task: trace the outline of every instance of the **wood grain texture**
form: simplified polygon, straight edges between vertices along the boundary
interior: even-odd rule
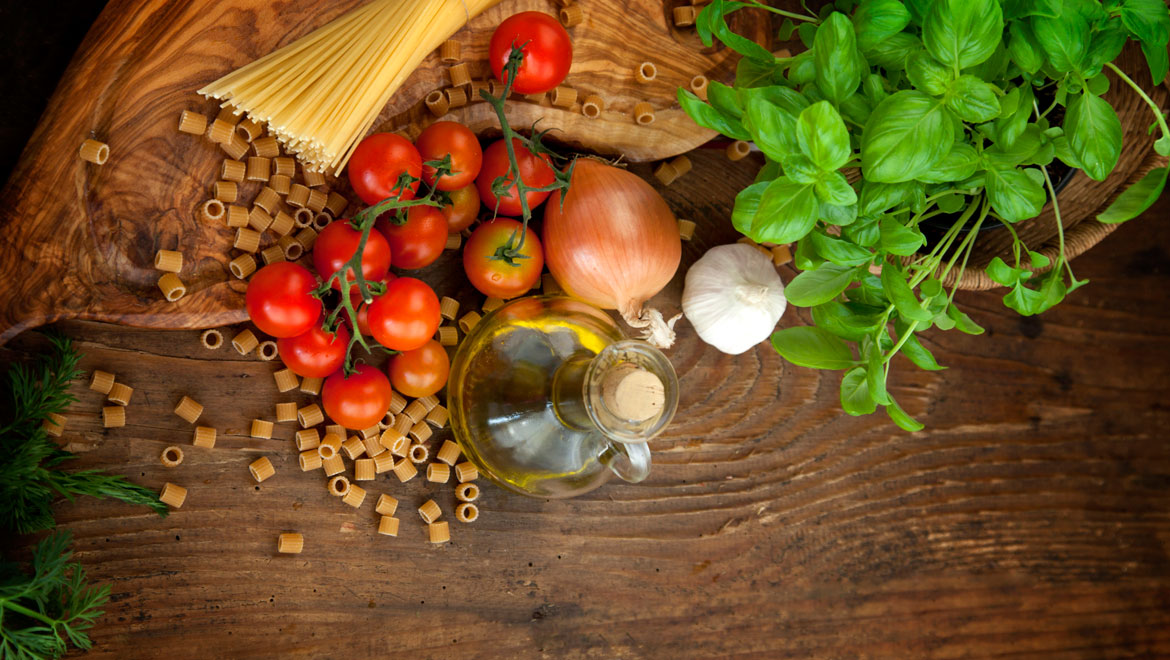
[[[452,512],[451,487],[379,477],[367,490],[400,498],[401,536],[377,537],[372,501],[356,512],[326,494],[322,476],[298,472],[288,423],[270,441],[246,438],[248,421],[288,399],[272,387],[273,364],[200,348],[196,331],[164,332],[81,322],[59,324],[87,352],[82,367],[111,370],[136,390],[125,429],[101,429],[99,396],[80,383],[63,438],[87,466],[120,471],[153,488],[169,480],[191,488],[186,505],[165,520],[129,506],[86,500],[56,507],[59,522],[76,535],[78,555],[95,580],[112,585],[113,597],[87,658],[750,658],[1163,657],[1170,654],[1170,457],[1165,383],[1170,379],[1170,325],[1167,199],[1142,218],[1123,226],[1076,263],[1091,283],[1042,316],[1024,320],[1003,307],[1000,292],[962,292],[957,302],[989,331],[981,337],[931,331],[923,340],[949,370],[921,373],[899,358],[891,376],[892,392],[928,429],[911,436],[880,416],[850,418],[838,409],[839,374],[792,367],[766,346],[731,357],[702,346],[685,320],[670,358],[681,378],[680,414],[653,445],[655,468],[642,485],[611,484],[568,502],[528,499],[486,486],[476,524],[452,524],[452,543],[431,548],[412,509],[434,495],[448,517]],[[727,164],[719,151],[702,150],[693,171],[663,193],[679,215],[699,222],[695,240],[684,244],[684,267],[712,246],[736,239],[727,219],[733,196],[760,163]],[[206,404],[203,420],[221,430],[213,451],[189,447],[192,428],[170,411],[184,393]],[[21,359],[45,347],[38,333],[24,333],[0,351],[0,360]],[[304,555],[276,556],[276,534],[292,529],[306,534]],[[257,487],[245,467],[260,454],[271,457],[277,475]],[[423,275],[446,292],[467,288],[441,264]],[[188,450],[183,466],[167,471],[157,456],[170,443]],[[665,311],[677,308],[682,275],[654,302]],[[790,309],[781,326],[807,324],[807,314]],[[25,557],[33,539],[24,538],[15,551]]]
[[[206,83],[303,35],[360,3],[354,1],[296,0],[275,4],[249,0],[214,2],[111,1],[78,50],[3,192],[7,202],[0,210],[0,276],[7,284],[0,292],[0,345],[25,328],[64,318],[96,319],[138,326],[177,328],[208,327],[243,320],[243,283],[231,279],[227,269],[232,232],[197,221],[197,206],[208,197],[224,153],[208,142],[176,131],[178,116],[184,108],[215,114],[215,105],[194,93]],[[726,49],[703,51],[694,31],[669,28],[665,6],[655,0],[591,0],[585,22],[571,31],[580,53],[566,82],[584,91],[606,90],[612,108],[597,121],[576,120],[569,112],[516,101],[509,121],[528,127],[539,115],[542,128],[556,128],[563,142],[579,147],[618,149],[634,160],[674,155],[710,139],[712,132],[693,125],[676,106],[674,88],[698,72],[730,82],[735,65]],[[375,126],[390,130],[426,122],[420,99],[446,82],[445,68],[432,53],[400,89]],[[506,0],[476,19],[458,35],[467,57],[482,58],[492,27],[511,12],[527,9],[554,10],[548,0]],[[158,291],[151,259],[158,248],[182,251],[189,265],[181,274],[189,293],[177,303],[167,303]],[[78,145],[90,136],[110,144],[111,158],[103,167],[93,166],[77,158]],[[637,97],[650,99],[662,112],[649,128],[624,120]],[[645,86],[633,81],[633,68],[645,58],[659,62],[659,80]],[[487,131],[484,102],[452,115]],[[767,21],[753,20],[745,30],[766,42]],[[486,71],[480,61],[469,61],[477,78]],[[259,188],[246,186],[246,200]]]

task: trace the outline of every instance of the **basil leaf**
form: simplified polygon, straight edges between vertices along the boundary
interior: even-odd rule
[[[886,262],[883,266],[880,278],[883,289],[889,300],[894,304],[895,308],[903,318],[925,322],[929,321],[933,315],[928,310],[924,309],[907,282],[904,273],[892,263]]]
[[[1017,282],[1003,300],[1005,305],[1023,316],[1030,316],[1042,312],[1044,305],[1044,294],[1039,291],[1027,287],[1021,282]]]
[[[809,100],[797,91],[791,88],[778,85],[740,89],[739,94],[741,102],[746,109],[752,98],[757,98],[776,106],[794,116],[798,115],[802,110],[810,105]]]
[[[737,229],[757,242],[790,243],[804,237],[815,225],[817,217],[817,204],[812,185],[796,183],[787,177],[783,176],[771,181],[761,195],[757,212],[751,219],[751,224],[746,227],[735,224],[736,218],[733,212],[733,223]]]
[[[947,316],[955,322],[955,327],[961,332],[973,335],[979,335],[984,333],[984,329],[973,321],[969,316],[960,310],[953,304],[949,304],[947,310]]]
[[[840,339],[820,328],[802,326],[780,330],[772,334],[771,341],[776,351],[786,360],[794,365],[818,369],[846,369],[853,365],[853,355],[848,346]]]
[[[840,266],[855,267],[869,262],[873,257],[873,253],[862,247],[853,244],[847,241],[831,237],[818,231],[814,231],[808,235],[817,253],[833,264]]]
[[[842,233],[844,236],[854,243],[866,247],[871,247],[877,244],[880,237],[879,227],[877,218],[873,216],[865,216],[860,221],[843,228]]]
[[[1170,54],[1168,54],[1166,45],[1152,45],[1148,42],[1142,41],[1141,48],[1147,61],[1148,66],[1151,72],[1151,78],[1154,85],[1159,85],[1165,79],[1170,68]]]
[[[827,99],[839,103],[854,92],[860,84],[862,68],[857,56],[856,38],[852,23],[844,14],[833,12],[817,30],[813,47],[813,56],[816,67],[815,79],[817,86]]]
[[[744,109],[737,92],[732,88],[717,81],[711,81],[707,90],[708,102],[723,115],[738,119],[743,117]]]
[[[860,126],[865,124],[868,120],[872,112],[873,105],[863,94],[853,94],[841,103],[841,113],[843,117],[852,123]]]
[[[1086,70],[1099,70],[1105,63],[1114,61],[1120,54],[1127,40],[1128,36],[1125,30],[1118,22],[1114,21],[1107,24],[1105,28],[1094,33],[1084,59]]]
[[[750,5],[740,2],[724,2],[717,0],[701,13],[712,12],[705,25],[705,29],[712,35],[736,52],[746,57],[764,62],[769,62],[776,59],[767,49],[753,41],[732,31],[726,22],[725,16],[739,9]],[[709,39],[703,43],[708,46],[712,45]]]
[[[878,182],[895,183],[916,179],[928,171],[949,151],[954,139],[954,125],[946,115],[943,103],[921,92],[904,89],[882,101],[874,110],[864,129],[861,146],[862,171],[866,179]]]
[[[781,108],[755,95],[748,97],[745,118],[745,127],[749,133],[749,137],[765,155],[774,160],[783,162],[793,155],[799,153],[799,148],[793,136],[796,124],[796,118]]]
[[[732,212],[732,223],[735,228],[746,235],[746,231],[750,229],[759,210],[760,201],[764,192],[773,180],[762,180],[754,183],[741,190],[736,196]]]
[[[1024,72],[1033,74],[1040,70],[1044,63],[1044,57],[1042,50],[1033,33],[1028,23],[1021,21],[1011,21],[1009,25],[1010,39],[1008,43],[1008,52],[1012,60]]]
[[[864,271],[857,280],[858,286],[846,290],[846,297],[851,301],[885,309],[889,305],[879,277]]]
[[[822,203],[819,212],[820,218],[830,224],[844,227],[853,224],[857,218],[857,206],[855,203],[842,206],[832,205]]]
[[[728,137],[740,140],[751,140],[752,136],[745,130],[737,119],[733,117],[727,117],[711,106],[703,102],[691,92],[680,88],[678,92],[678,99],[681,107],[694,122],[700,126],[714,130]]]
[[[886,381],[887,375],[884,365],[883,352],[873,338],[866,336],[862,344],[862,355],[867,364],[866,368],[867,384],[871,397],[877,404],[888,405],[892,401],[886,390]]]
[[[929,171],[918,177],[923,181],[930,183],[941,183],[957,181],[961,181],[970,177],[975,173],[979,160],[978,154],[974,148],[964,143],[954,143],[948,153]]]
[[[788,176],[793,180],[800,183],[814,184],[819,181],[824,173],[809,159],[802,154],[797,153],[784,160],[784,168]]]
[[[1170,40],[1170,14],[1163,0],[1122,0],[1120,12],[1121,20],[1127,30],[1143,43],[1165,47]]]
[[[856,268],[828,264],[824,264],[813,270],[801,272],[785,287],[785,296],[790,304],[800,307],[809,307],[827,302],[834,299],[852,283]]]
[[[989,165],[1003,169],[1009,169],[1023,163],[1032,157],[1041,147],[1044,137],[1037,124],[1029,124],[1021,137],[1010,146],[1005,146],[997,143],[983,153]]]
[[[858,341],[874,332],[880,327],[883,317],[882,308],[853,302],[843,303],[835,300],[811,307],[811,315],[816,327],[824,329],[841,338],[850,341]]]
[[[972,123],[983,123],[996,118],[1000,113],[1000,106],[998,97],[993,87],[989,84],[971,75],[962,75],[953,83],[947,91],[947,106],[965,121]]]
[[[869,74],[863,81],[863,88],[865,96],[875,105],[885,99],[889,95],[884,86],[884,79],[879,74]]]
[[[736,67],[735,88],[750,88],[769,85],[773,84],[778,74],[778,67],[776,61],[764,62],[748,58],[741,58]]]
[[[1036,15],[1055,17],[1060,15],[1063,0],[1003,0],[1002,5],[1005,19],[1019,18]]]
[[[898,256],[908,256],[914,254],[925,242],[925,236],[916,228],[908,228],[890,216],[883,216],[880,221],[880,246],[885,251]]]
[[[900,32],[878,43],[863,52],[866,57],[870,59],[873,64],[883,67],[891,71],[905,70],[909,58],[922,49],[922,43],[917,36],[904,32]]]
[[[886,411],[891,420],[902,429],[911,432],[916,432],[923,429],[924,425],[911,417],[894,401],[891,398],[891,403],[886,406]]]
[[[928,52],[920,52],[909,59],[906,69],[907,78],[915,88],[933,96],[939,96],[945,93],[948,87],[954,79],[953,70],[938,62]]]
[[[811,82],[815,79],[816,71],[816,65],[813,56],[813,51],[804,51],[791,59],[788,70],[788,78],[789,82],[795,85],[804,85]]]
[[[859,212],[865,215],[876,215],[884,212],[896,206],[909,203],[914,200],[921,187],[917,182],[905,182],[893,184],[876,183],[868,180],[863,183],[859,204]]]
[[[905,4],[911,16],[912,22],[920,26],[924,23],[926,17],[936,0],[905,0]]]
[[[921,369],[932,371],[944,370],[946,368],[939,365],[931,352],[922,345],[920,341],[915,335],[911,334],[901,348],[900,352],[908,358]]]
[[[902,31],[910,22],[910,13],[899,0],[863,0],[854,12],[852,21],[856,32],[858,46],[865,51],[891,36]]]
[[[1032,18],[1032,28],[1037,41],[1045,53],[1050,64],[1057,73],[1066,73],[1077,70],[1081,65],[1090,37],[1090,29],[1086,20],[1070,8],[1066,8],[1058,18],[1036,17]]]
[[[1096,217],[1099,222],[1113,224],[1124,222],[1139,216],[1152,206],[1160,197],[1166,184],[1168,171],[1168,167],[1160,167],[1152,170],[1141,179],[1119,195],[1115,201],[1104,211]]]
[[[1025,83],[1020,87],[1014,88],[1007,98],[1014,96],[1016,104],[1016,110],[1009,116],[1002,116],[994,122],[998,138],[997,143],[1010,148],[1016,140],[1025,130],[1032,112],[1034,96],[1030,84]]]
[[[1046,201],[1045,190],[1023,171],[1018,169],[997,169],[993,167],[987,170],[986,189],[991,206],[1004,221],[1013,223],[1039,215]]]
[[[855,416],[870,414],[876,410],[876,403],[869,391],[866,368],[860,366],[851,370],[843,377],[841,385],[841,401],[842,409],[848,414]]]
[[[817,197],[822,203],[838,207],[851,205],[857,203],[857,197],[855,192],[843,175],[838,172],[828,172],[822,174],[815,182],[814,187]]]
[[[1001,257],[996,256],[989,263],[985,270],[986,273],[991,280],[1003,286],[1012,286],[1021,280],[1031,276],[1031,272],[1023,268],[1016,268],[1009,266]]]
[[[1113,170],[1119,159],[1122,143],[1122,128],[1119,118],[1111,105],[1099,97],[1084,91],[1068,104],[1063,126],[1067,137],[1069,147],[1087,175],[1096,180],[1103,181]]]
[[[923,42],[927,50],[940,62],[957,70],[974,66],[986,60],[991,56],[1002,39],[1003,27],[1002,11],[997,0],[935,0],[923,23]]]
[[[851,156],[851,149],[849,135],[843,120],[834,107],[827,101],[821,101],[803,109],[796,121],[796,141],[803,153],[823,171],[834,172],[844,166]]]

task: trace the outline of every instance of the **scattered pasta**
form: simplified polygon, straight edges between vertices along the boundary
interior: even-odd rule
[[[253,478],[258,482],[262,482],[269,478],[275,474],[275,470],[270,461],[267,457],[262,457],[252,462],[249,466],[249,471]]]
[[[213,184],[213,197],[218,200],[225,203],[233,203],[237,201],[238,197],[238,184],[233,181],[218,181]]]
[[[268,185],[262,187],[254,200],[254,205],[260,207],[270,215],[279,209],[280,196],[278,192]]]
[[[471,329],[477,324],[482,317],[476,311],[469,311],[461,317],[458,322],[459,329],[466,335],[470,333]]]
[[[438,504],[432,499],[426,501],[423,505],[418,508],[418,512],[423,521],[429,524],[440,518],[442,513]]]
[[[294,438],[298,451],[305,451],[318,448],[320,441],[320,436],[318,430],[314,428],[300,429],[295,433]]]
[[[348,205],[348,200],[342,195],[336,192],[330,192],[327,197],[327,201],[325,205],[325,210],[336,218],[340,218]]]
[[[262,134],[263,130],[263,126],[249,117],[240,122],[236,127],[237,134],[248,142],[252,142]]]
[[[440,461],[449,466],[454,465],[460,454],[460,449],[457,443],[450,440],[445,440],[436,454],[435,458]]]
[[[702,100],[706,101],[709,82],[708,77],[701,75],[695,75],[691,80],[689,84],[691,91]]]
[[[217,118],[211,124],[207,131],[207,137],[214,143],[222,145],[231,143],[236,136],[235,131],[236,124],[234,122],[224,118]]]
[[[174,409],[174,413],[193,425],[201,415],[204,406],[184,395]]]
[[[62,435],[66,421],[65,417],[57,413],[49,413],[46,418],[42,423],[42,427],[50,437],[59,437]]]
[[[379,443],[393,454],[401,457],[405,457],[409,442],[405,435],[393,428],[388,428],[383,431],[379,439]]]
[[[427,466],[426,475],[426,481],[436,483],[447,483],[450,478],[450,466],[444,463],[432,463]]]
[[[231,140],[220,144],[220,148],[233,160],[239,160],[245,156],[248,151],[249,143],[237,134],[233,134]]]
[[[682,5],[673,8],[673,18],[675,27],[686,27],[695,25],[696,11],[695,7],[687,5]]]
[[[279,392],[283,393],[297,388],[299,384],[299,380],[296,374],[287,368],[273,373],[275,383]]]
[[[445,427],[449,418],[449,411],[443,406],[436,406],[426,416],[425,421],[433,427],[440,429]]]
[[[278,210],[269,228],[270,231],[283,238],[288,236],[295,226],[294,218],[283,210]],[[282,249],[285,250],[286,258],[288,257],[287,246],[289,242],[278,242]],[[290,243],[296,239],[289,239]]]
[[[306,186],[313,187],[324,185],[326,183],[324,173],[318,171],[305,169],[303,172],[303,179]]]
[[[204,115],[188,110],[183,110],[180,116],[178,130],[185,133],[196,135],[203,135],[207,128],[207,119]]]
[[[383,515],[380,519],[378,529],[378,534],[397,537],[399,526],[399,519],[393,517],[389,515]]]
[[[559,20],[565,28],[571,28],[580,24],[583,20],[583,13],[579,4],[571,4],[560,9],[559,14]]]
[[[258,340],[250,329],[244,329],[234,336],[231,342],[234,349],[241,355],[246,355],[256,348],[259,344]]]
[[[259,419],[253,419],[251,424],[250,433],[251,437],[261,439],[271,439],[274,426],[273,422]]]
[[[348,479],[344,476],[335,476],[328,481],[328,489],[331,494],[338,497],[343,497],[349,492],[351,485]]]
[[[115,382],[107,395],[107,399],[113,403],[125,406],[128,405],[133,393],[133,388],[121,383]]]
[[[187,489],[172,483],[166,482],[160,492],[159,500],[172,507],[178,509],[184,504],[187,494]]]
[[[281,156],[279,145],[275,136],[267,136],[253,141],[252,146],[257,157],[268,159]]]
[[[336,455],[341,450],[342,442],[341,437],[328,431],[318,446],[318,450],[323,459],[329,459]]]
[[[314,244],[318,234],[312,227],[305,227],[295,235],[295,240],[300,243],[304,250],[311,250]]]
[[[319,394],[323,383],[324,378],[313,378],[307,377],[303,379],[300,387],[300,391],[314,396]]]
[[[648,125],[654,122],[655,117],[653,108],[649,102],[639,102],[634,106],[633,115],[637,124],[642,125]]]
[[[193,443],[194,446],[205,448],[213,448],[215,444],[217,435],[217,431],[214,427],[198,426],[194,430]]]
[[[470,84],[471,80],[470,74],[466,63],[461,62],[453,65],[448,68],[448,74],[450,81],[452,87],[461,87]]]
[[[226,226],[233,228],[247,227],[248,223],[248,210],[245,206],[231,204],[227,206],[226,222]]]
[[[299,465],[302,471],[309,471],[318,469],[322,467],[323,463],[322,459],[318,452],[314,449],[299,452],[298,459]]]
[[[448,39],[441,44],[439,52],[441,62],[448,64],[458,62],[461,57],[461,43],[454,40]]]
[[[597,95],[587,95],[582,104],[582,112],[585,117],[592,119],[597,119],[605,108],[605,102],[603,98]]]
[[[305,206],[316,213],[321,212],[324,208],[328,198],[325,192],[315,189],[310,191],[309,196],[306,202]]]
[[[678,222],[678,227],[681,240],[687,241],[692,240],[696,226],[694,222],[687,220],[680,219]]]
[[[374,456],[375,470],[376,474],[381,474],[390,471],[394,469],[394,458],[392,454],[388,452],[383,452]]]
[[[559,284],[551,273],[544,273],[541,278],[542,292],[546,295],[558,295],[563,294],[563,289]]]
[[[736,140],[728,145],[726,152],[728,160],[737,161],[745,157],[750,153],[750,146],[748,142],[741,140]]]
[[[277,552],[283,554],[300,554],[303,550],[304,540],[302,535],[298,533],[281,533],[278,538],[278,543]]]
[[[108,145],[99,141],[91,139],[87,139],[81,145],[79,149],[79,157],[83,160],[98,165],[103,165],[107,162],[109,155],[109,149]]]
[[[359,508],[363,503],[366,496],[366,491],[362,488],[356,485],[351,485],[348,492],[342,497],[342,501],[346,504],[354,508]]]
[[[428,524],[428,537],[430,542],[434,544],[446,543],[450,541],[449,524],[445,521],[440,521]]]
[[[271,172],[273,176],[283,176],[290,179],[295,176],[296,166],[296,162],[295,158],[286,156],[272,158],[272,168]]]
[[[456,496],[459,501],[466,502],[471,502],[479,498],[480,491],[479,487],[473,482],[462,482],[456,489]]]
[[[90,389],[107,395],[115,382],[114,375],[104,371],[98,370],[93,370]]]
[[[449,233],[444,246],[444,250],[456,250],[460,248],[462,243],[462,236],[458,233]]]
[[[454,467],[457,480],[462,484],[473,481],[478,478],[478,471],[474,464],[473,464],[468,461],[464,461],[455,465]]]
[[[170,468],[176,467],[182,463],[184,457],[181,449],[176,446],[171,446],[164,449],[160,456],[160,461],[165,467]]]
[[[326,476],[333,476],[344,472],[345,468],[344,459],[338,454],[334,454],[333,456],[322,459],[322,465],[325,471]]]
[[[376,472],[375,467],[376,467],[373,458],[357,459],[354,464],[354,481],[367,481],[374,480]]]
[[[397,499],[387,494],[381,494],[376,502],[375,509],[376,513],[385,516],[393,516],[397,509],[399,503]]]
[[[412,479],[417,475],[418,471],[414,464],[409,460],[403,458],[394,466],[392,470],[399,480],[404,483]]]
[[[433,116],[440,117],[446,114],[450,110],[450,105],[444,93],[440,90],[434,90],[427,94],[424,100],[425,105]]]
[[[441,346],[454,346],[458,344],[458,330],[453,326],[441,326],[437,332],[437,339]]]
[[[470,502],[465,502],[458,505],[456,509],[456,519],[464,523],[471,523],[478,519],[479,512],[478,507],[474,504]]]
[[[342,445],[342,449],[346,457],[351,460],[355,460],[365,453],[365,449],[364,444],[358,436],[350,436]]]
[[[250,254],[243,254],[233,259],[229,264],[229,269],[234,277],[238,279],[245,279],[256,271],[257,265],[254,257]]]
[[[389,414],[397,415],[403,411],[407,404],[406,399],[398,392],[394,391],[391,395],[391,400],[388,409]]]
[[[288,422],[297,420],[297,404],[293,402],[276,403],[276,422],[279,423]]]
[[[266,361],[270,361],[274,359],[278,356],[278,346],[275,341],[267,340],[260,343],[258,347],[258,354],[261,360]],[[287,421],[292,421],[296,420],[295,416]],[[292,406],[296,404],[288,404]]]
[[[288,205],[300,208],[306,206],[310,193],[310,189],[304,185],[294,182],[291,186],[285,200]]]
[[[637,81],[641,83],[647,83],[653,81],[657,75],[657,67],[652,63],[647,61],[641,63],[635,72]]]
[[[169,272],[162,275],[158,281],[158,286],[163,293],[166,300],[170,302],[174,302],[182,298],[186,292],[185,286],[181,279],[174,273]]]
[[[239,227],[237,232],[233,247],[242,251],[253,254],[258,251],[261,237],[259,232],[247,227]],[[251,222],[251,213],[249,216],[249,222]]]
[[[457,108],[466,105],[467,101],[467,97],[466,93],[462,88],[452,87],[445,90],[446,98],[450,108]]]
[[[424,420],[422,420],[412,426],[408,434],[414,439],[416,443],[424,443],[429,440],[433,433],[430,425]],[[412,447],[412,458],[414,456]],[[424,445],[415,445],[419,447]]]
[[[273,221],[272,217],[265,209],[258,205],[254,205],[249,213],[248,220],[249,225],[257,234],[257,242],[258,244],[259,234],[268,229]],[[251,252],[255,252],[255,248],[247,251]]]

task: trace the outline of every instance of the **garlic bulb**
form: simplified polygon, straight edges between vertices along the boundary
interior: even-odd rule
[[[692,266],[686,274],[682,305],[683,312],[690,321],[703,341],[728,354],[741,354],[769,337],[786,308],[783,284],[770,259],[752,246],[737,243],[712,248]]]

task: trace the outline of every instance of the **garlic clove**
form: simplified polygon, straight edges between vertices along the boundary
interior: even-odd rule
[[[683,312],[703,341],[728,354],[741,354],[769,338],[786,308],[787,302],[783,292],[783,284],[770,259],[750,245],[732,244],[712,248],[690,268],[686,275],[682,303]]]

